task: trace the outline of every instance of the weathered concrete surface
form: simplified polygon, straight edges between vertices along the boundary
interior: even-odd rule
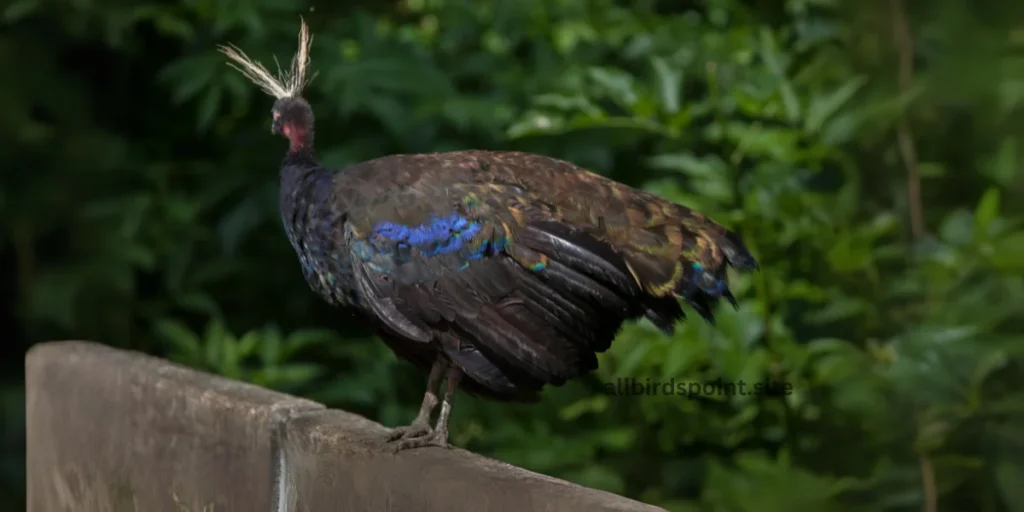
[[[588,488],[532,472],[457,449],[451,450],[432,448],[404,451],[393,455],[380,449],[381,439],[389,429],[364,418],[344,411],[328,410],[302,414],[291,420],[283,434],[284,476],[287,510],[296,512],[351,511],[447,512],[454,511],[491,512],[611,512],[654,512],[663,510],[613,494]]]
[[[55,342],[35,346],[26,358],[28,511],[33,512],[193,512],[266,511],[287,512],[466,511],[481,512],[627,511],[646,512],[662,510],[609,493],[589,489],[458,450],[431,448],[392,454],[381,447],[386,427],[344,411],[327,411],[320,404],[195,371],[148,356],[84,342]]]
[[[270,439],[277,425],[296,412],[321,409],[321,404],[191,370],[148,356],[84,342],[60,342],[35,345],[26,358],[27,410],[27,478],[28,508],[30,512],[170,511],[215,512],[272,510],[275,473]]]

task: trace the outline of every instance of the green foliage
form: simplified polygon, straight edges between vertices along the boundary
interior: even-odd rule
[[[578,0],[499,2],[424,0],[311,6],[304,2],[57,3],[26,0],[0,9],[0,65],[19,74],[0,83],[0,209],[3,312],[13,314],[18,353],[38,340],[77,337],[155,353],[195,367],[316,399],[396,426],[413,418],[425,378],[310,294],[278,224],[275,170],[285,147],[268,133],[270,100],[226,66],[214,46],[231,40],[260,60],[291,55],[300,13],[315,33],[312,63],[319,73],[308,94],[318,116],[318,148],[325,163],[335,167],[389,153],[478,148],[527,150],[566,159],[702,211],[741,232],[763,266],[758,274],[732,277],[740,308],[720,308],[715,328],[693,318],[668,338],[644,321],[626,327],[593,376],[549,391],[540,405],[511,407],[460,396],[453,421],[453,442],[501,460],[680,511],[917,510],[934,497],[941,509],[1024,510],[1024,395],[1020,371],[1024,358],[1024,172],[1024,20],[1024,10],[1010,2],[970,11],[952,0],[922,4],[908,13],[918,64],[911,82],[899,87],[890,4],[799,0],[771,3],[710,0],[686,7],[659,1]],[[680,381],[786,381],[794,392],[783,396],[612,396],[603,385],[622,377]],[[23,385],[0,380],[4,450],[22,454]],[[0,464],[0,477],[19,495],[22,461]],[[896,130],[905,122],[919,164],[908,164]],[[908,167],[920,176],[921,204],[908,199]],[[921,207],[929,233],[912,234],[908,218]]]
[[[169,358],[201,370],[215,372],[226,377],[244,381],[275,389],[290,390],[325,374],[327,370],[321,364],[291,360],[296,352],[307,346],[334,340],[334,332],[318,330],[296,330],[285,337],[274,325],[248,332],[239,338],[231,334],[221,320],[213,320],[207,327],[203,337],[199,337],[185,325],[174,320],[162,319],[154,327],[170,347]]]

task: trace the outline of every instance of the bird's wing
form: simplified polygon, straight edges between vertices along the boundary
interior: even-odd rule
[[[477,380],[490,380],[489,385],[501,388],[538,388],[545,383],[559,383],[597,365],[592,349],[587,346],[588,320],[599,315],[600,309],[572,297],[562,297],[534,275],[542,269],[543,257],[524,266],[515,258],[522,255],[508,243],[513,227],[468,200],[432,215],[410,202],[391,203],[394,199],[408,198],[408,192],[381,199],[364,218],[377,220],[345,224],[345,238],[352,255],[356,287],[366,308],[389,330],[411,342],[440,342],[443,349]]]
[[[479,363],[478,380],[499,373],[521,388],[560,382],[596,367],[595,353],[607,349],[625,319],[645,315],[668,332],[683,315],[676,298],[684,298],[709,320],[713,301],[722,296],[731,299],[725,281],[726,265],[757,266],[736,236],[698,213],[554,159],[525,154],[466,152],[452,155],[423,155],[378,163],[400,169],[389,178],[400,185],[381,191],[351,215],[343,233],[352,256],[356,285],[368,308],[388,329],[413,342],[441,341],[453,359]]]

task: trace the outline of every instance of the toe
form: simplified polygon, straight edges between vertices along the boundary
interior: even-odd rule
[[[418,448],[430,447],[451,448],[447,440],[447,436],[441,433],[435,431],[425,435],[417,437],[412,437],[403,439],[393,444],[393,452],[396,453],[400,451]]]
[[[390,432],[388,432],[385,437],[386,441],[393,441],[402,438],[411,429],[407,426],[393,428]]]
[[[433,430],[428,424],[414,424],[395,428],[384,437],[389,442],[401,439],[414,438],[432,434]]]

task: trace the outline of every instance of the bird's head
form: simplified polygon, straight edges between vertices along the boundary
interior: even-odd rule
[[[289,140],[293,150],[312,147],[313,138],[314,120],[312,109],[307,101],[300,97],[286,97],[277,100],[271,111],[272,119],[271,128],[272,134],[285,136]]]
[[[277,98],[271,112],[272,117],[271,132],[289,139],[291,152],[312,151],[313,142],[314,116],[309,103],[300,95],[313,77],[308,75],[309,54],[312,38],[304,21],[302,21],[299,36],[299,48],[292,60],[291,67],[286,71],[279,70],[276,76],[271,73],[260,63],[251,59],[241,50],[234,46],[222,46],[218,49],[231,59],[230,65],[239,71],[268,94]]]

